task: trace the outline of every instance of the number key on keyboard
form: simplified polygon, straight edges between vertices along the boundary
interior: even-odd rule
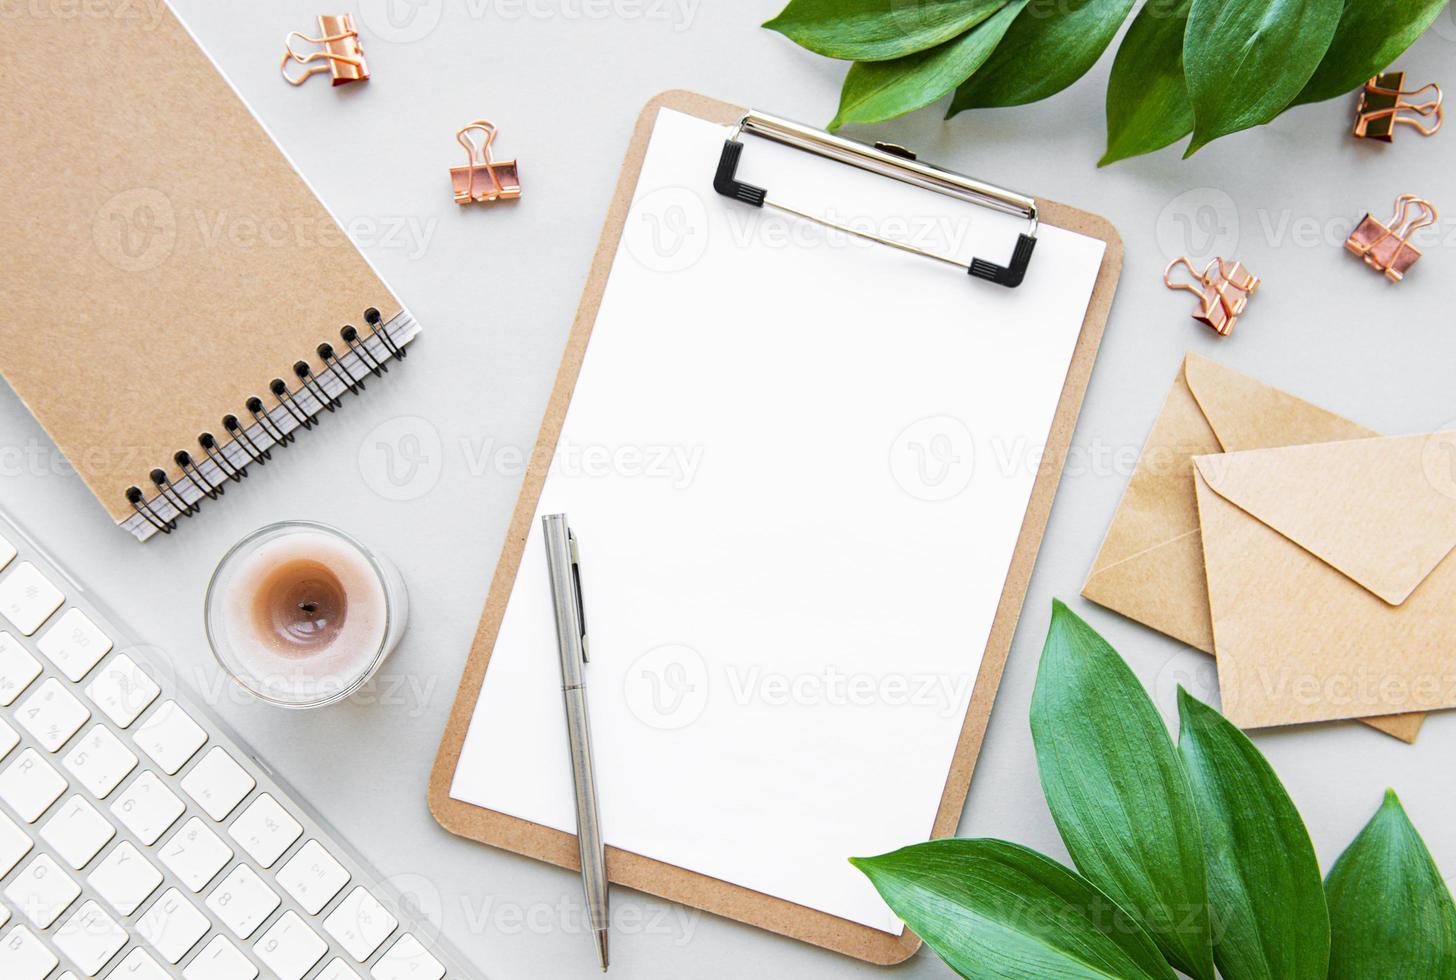
[[[233,851],[197,817],[192,817],[161,849],[161,859],[192,892],[200,892],[232,859]]]
[[[121,915],[132,915],[163,881],[163,875],[129,842],[123,841],[101,861],[87,878],[88,883]]]
[[[207,733],[174,700],[167,700],[138,727],[133,737],[137,743],[158,765],[168,775],[175,775],[208,739]]]
[[[90,718],[90,712],[58,679],[48,678],[17,709],[16,718],[48,752],[56,753]]]
[[[88,790],[98,799],[105,799],[136,767],[138,759],[110,729],[98,724],[74,745],[62,761],[63,766]]]
[[[25,636],[33,635],[46,620],[64,603],[65,597],[31,562],[23,561],[0,580],[0,611],[11,624]]]
[[[65,790],[69,784],[35,749],[27,748],[0,774],[0,800],[5,800],[26,823],[34,823]]]
[[[228,833],[264,868],[270,868],[302,834],[302,827],[271,795],[264,793],[257,798],[229,828]]]
[[[206,904],[239,940],[247,940],[278,906],[282,901],[247,864],[240,864],[229,873],[206,900]]]
[[[294,911],[290,910],[283,914],[255,945],[254,949],[263,963],[283,980],[301,980],[328,952],[328,944],[321,938]]]
[[[127,728],[160,694],[160,687],[126,654],[117,654],[102,668],[87,686],[86,693],[119,728]]]
[[[256,785],[255,781],[221,746],[216,746],[180,781],[183,788],[216,822],[225,819]]]
[[[0,706],[10,705],[42,671],[40,663],[8,632],[0,631]]]
[[[118,795],[111,805],[112,812],[147,846],[154,844],[185,810],[185,805],[152,771],[145,771]]]
[[[79,682],[112,647],[112,640],[103,633],[85,613],[73,607],[67,611],[37,640],[37,648],[72,682]]]

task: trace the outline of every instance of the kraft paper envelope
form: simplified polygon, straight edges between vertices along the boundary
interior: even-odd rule
[[[1456,560],[1448,560],[1456,541],[1456,431],[1435,434],[1365,439],[1197,457],[1197,494],[1223,710],[1240,727],[1257,727],[1456,707]]]
[[[1188,354],[1150,434],[1083,589],[1084,597],[1211,654],[1215,652],[1199,527],[1192,458],[1199,455],[1373,437],[1378,433],[1200,356]],[[1370,725],[1407,742],[1415,741],[1422,719],[1419,715],[1362,719]]]

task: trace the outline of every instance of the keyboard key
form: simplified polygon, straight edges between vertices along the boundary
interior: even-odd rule
[[[0,759],[3,759],[19,742],[19,736],[17,732],[2,719],[0,719]]]
[[[89,791],[98,799],[105,799],[136,767],[138,759],[110,729],[98,724],[74,745],[62,761],[63,766]]]
[[[56,919],[80,894],[80,888],[60,866],[46,854],[39,854],[16,877],[4,891],[9,903],[41,930],[48,928]]]
[[[271,795],[264,793],[257,798],[229,828],[228,833],[264,868],[270,868],[302,834],[302,827]]]
[[[22,925],[15,927],[0,944],[0,975],[7,980],[43,980],[58,964],[58,959],[29,929]]]
[[[70,739],[90,718],[90,711],[58,680],[52,677],[45,680],[17,709],[15,717],[48,752],[54,753]]]
[[[318,974],[315,980],[364,980],[341,959],[336,957],[325,969]]]
[[[216,822],[225,819],[256,785],[255,781],[221,746],[216,746],[180,781],[183,788]]]
[[[394,945],[371,969],[371,977],[375,980],[442,980],[446,971],[444,965],[431,955],[413,935],[406,933]]]
[[[289,910],[283,914],[255,945],[254,949],[264,964],[282,980],[301,980],[328,952],[328,944],[321,938],[293,911]]]
[[[232,859],[233,851],[197,817],[192,817],[160,850],[161,861],[194,893],[201,891]]]
[[[4,878],[33,847],[33,842],[29,835],[5,815],[0,812],[0,878]],[[0,918],[0,926],[4,925],[5,920]]]
[[[211,926],[208,918],[177,889],[171,887],[136,921],[136,932],[169,963],[176,964],[205,936]]]
[[[162,882],[164,876],[129,842],[123,841],[99,863],[87,879],[92,888],[121,915],[131,915]]]
[[[0,569],[5,568],[16,555],[17,551],[11,542],[2,536],[0,536]]]
[[[133,948],[109,976],[122,980],[170,980],[169,975],[155,960],[152,956],[140,948]]]
[[[0,581],[0,611],[11,624],[25,636],[32,636],[64,602],[65,596],[30,562],[26,561],[19,564]]]
[[[185,811],[185,805],[161,780],[156,774],[149,770],[144,772],[116,797],[111,806],[112,812],[147,846],[154,844],[161,836]]]
[[[72,682],[79,682],[112,648],[112,642],[84,612],[73,608],[66,611],[37,641],[37,648]]]
[[[87,696],[120,728],[126,728],[153,702],[160,692],[158,685],[127,655],[119,654],[111,659],[97,674],[86,688]]]
[[[398,922],[379,902],[362,887],[356,887],[324,921],[324,929],[337,940],[351,956],[361,963],[367,960],[396,928]]]
[[[0,631],[0,706],[6,706],[12,703],[41,672],[41,664],[8,632]]]
[[[254,980],[258,975],[258,970],[237,948],[232,942],[222,935],[216,935],[191,962],[183,972],[184,980]]]
[[[206,904],[238,939],[246,941],[282,902],[249,865],[240,864],[229,873],[206,900]]]
[[[0,799],[7,803],[26,823],[34,823],[66,790],[68,783],[35,749],[27,748],[0,775]]]
[[[350,879],[350,873],[315,840],[309,840],[277,874],[277,882],[311,915],[317,915],[342,889]]]
[[[94,901],[88,901],[55,933],[55,944],[88,977],[95,977],[102,967],[127,944],[130,935]]]
[[[64,804],[59,809],[42,828],[40,835],[74,870],[82,870],[115,835],[115,829],[89,802],[79,795],[75,795]]]
[[[207,733],[174,701],[168,700],[138,727],[133,737],[137,743],[158,765],[168,775],[175,775],[208,739]]]

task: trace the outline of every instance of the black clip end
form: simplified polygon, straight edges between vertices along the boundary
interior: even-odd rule
[[[741,182],[736,179],[736,171],[743,147],[742,143],[731,139],[725,141],[712,187],[720,194],[738,200],[756,207],[763,207],[767,193],[765,189]]]
[[[973,259],[968,269],[969,275],[987,280],[1009,288],[1014,288],[1020,285],[1024,279],[1036,242],[1035,237],[1025,234],[1020,234],[1010,264],[1003,266],[981,259]]]

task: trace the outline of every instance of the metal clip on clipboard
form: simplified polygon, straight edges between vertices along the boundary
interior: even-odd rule
[[[1039,217],[1035,199],[917,161],[912,151],[888,144],[866,145],[767,114],[751,110],[741,118],[732,136],[725,141],[712,186],[718,193],[756,207],[768,207],[853,236],[952,265],[975,277],[1009,287],[1021,285],[1035,248]],[[744,145],[739,139],[746,132],[916,186],[998,211],[1027,218],[1031,227],[1019,236],[1009,264],[1004,266],[976,257],[967,264],[955,258],[833,222],[769,198],[767,190],[737,180],[736,173]]]

